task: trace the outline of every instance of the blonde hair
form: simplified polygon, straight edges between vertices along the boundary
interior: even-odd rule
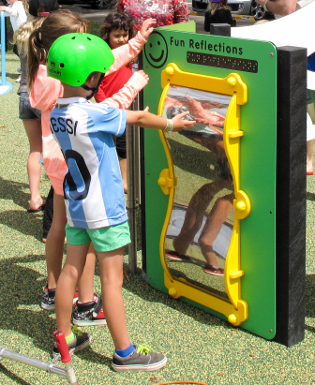
[[[29,8],[29,4],[28,4],[27,0],[18,0],[22,2],[26,13],[28,13]]]
[[[15,31],[13,38],[13,43],[17,45],[18,51],[20,55],[27,55],[28,51],[28,44],[29,38],[31,34],[33,31],[41,26],[45,18],[43,17],[38,17],[25,23]]]
[[[66,34],[76,32],[87,32],[89,29],[89,21],[85,19],[78,14],[67,10],[59,10],[53,12],[47,17],[39,28],[33,31],[29,38],[28,55],[28,87],[30,92],[40,64],[45,64],[47,59],[48,51],[55,40],[59,37]]]
[[[207,8],[208,11],[212,11],[210,12],[213,13],[218,10],[221,9],[226,9],[231,10],[231,9],[227,4],[227,0],[222,0],[218,2],[210,2]]]

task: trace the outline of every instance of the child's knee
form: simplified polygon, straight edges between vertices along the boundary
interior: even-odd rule
[[[199,237],[198,242],[202,250],[209,252],[213,252],[213,247],[212,242],[210,242],[208,237],[206,236],[200,236],[200,239]]]
[[[103,286],[108,286],[112,288],[114,288],[120,291],[123,285],[123,271],[120,272],[115,274],[106,274],[101,277],[102,285]]]

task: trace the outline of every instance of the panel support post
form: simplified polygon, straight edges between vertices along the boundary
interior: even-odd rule
[[[306,50],[294,47],[280,47],[278,51],[278,81],[277,146],[277,204],[276,227],[277,235],[276,240],[277,318],[277,328],[276,341],[289,347],[296,344],[304,339],[305,297],[305,249],[306,227]]]
[[[220,23],[214,23],[210,24],[210,33],[211,35],[226,36],[230,37],[231,35],[231,28],[230,24]]]

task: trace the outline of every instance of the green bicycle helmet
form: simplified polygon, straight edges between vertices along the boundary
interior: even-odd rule
[[[106,42],[99,37],[86,33],[69,33],[62,36],[55,40],[49,51],[47,61],[47,72],[48,76],[56,79],[72,86],[82,86],[90,74],[94,72],[98,72],[105,73],[114,62],[114,58],[110,48]]]

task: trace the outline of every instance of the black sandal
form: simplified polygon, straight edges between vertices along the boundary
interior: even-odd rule
[[[169,250],[165,250],[165,256],[169,258],[170,260],[175,261],[181,262],[190,261],[190,257],[179,253],[175,251]]]
[[[224,276],[224,269],[220,268],[221,267],[216,267],[212,265],[208,264],[207,263],[203,269],[203,270],[205,273],[210,274],[216,276]]]

